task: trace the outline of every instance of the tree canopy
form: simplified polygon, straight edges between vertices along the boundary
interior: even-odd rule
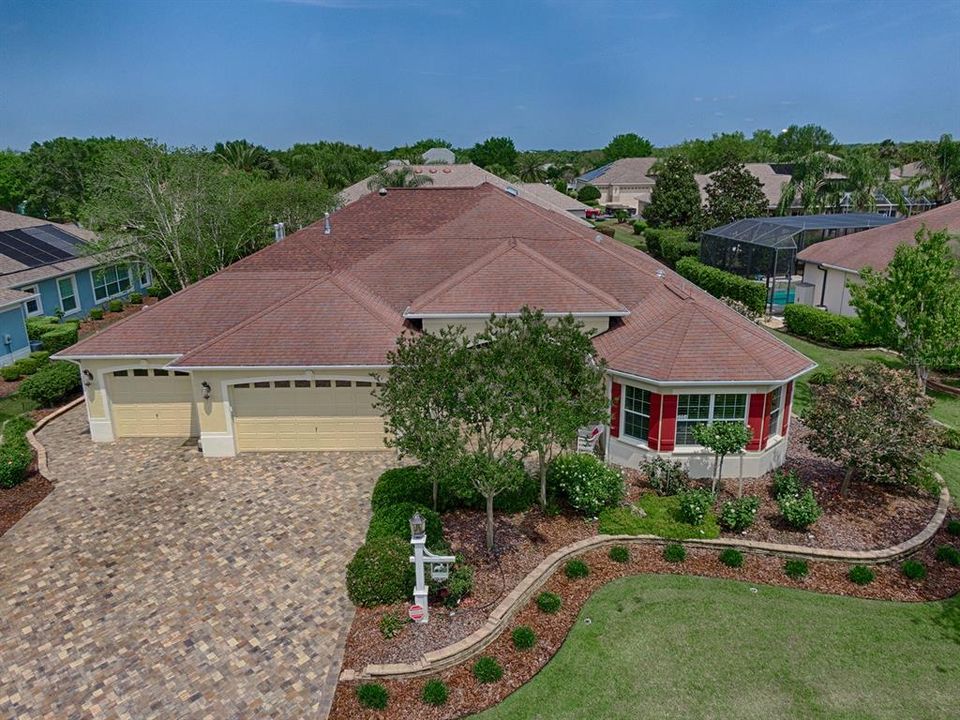
[[[492,137],[474,145],[469,154],[471,161],[478,166],[488,169],[492,166],[500,166],[510,173],[515,173],[518,154],[512,139],[508,137]]]
[[[695,179],[693,169],[689,162],[681,156],[672,156],[656,164],[656,183],[651,195],[651,202],[643,213],[644,218],[654,227],[683,227],[695,225],[699,222],[701,201],[699,188]]]
[[[724,166],[714,174],[706,188],[707,202],[704,212],[705,217],[704,224],[708,227],[717,227],[740,219],[765,216],[768,204],[759,179],[745,169],[742,164]]]
[[[653,155],[654,149],[651,142],[635,133],[627,133],[615,136],[603,150],[604,162],[609,163],[623,158],[644,157],[649,157]]]

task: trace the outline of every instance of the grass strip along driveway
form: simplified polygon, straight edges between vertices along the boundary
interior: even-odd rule
[[[960,698],[960,598],[934,603],[893,603],[823,595],[798,590],[697,577],[646,575],[614,581],[599,590],[584,607],[561,650],[535,678],[495,708],[475,717],[479,720],[571,720],[590,717],[611,720],[730,718],[762,720],[856,718],[931,720],[955,716]]]

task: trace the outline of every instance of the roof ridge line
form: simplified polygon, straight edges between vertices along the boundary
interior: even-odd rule
[[[525,244],[518,244],[516,247],[533,259],[542,263],[545,267],[603,302],[608,302],[626,310],[629,310],[622,301],[576,275],[564,267]]]
[[[410,301],[408,308],[434,300],[441,293],[456,286],[481,270],[486,264],[511,250],[510,238],[502,241],[486,253]]]
[[[385,326],[392,329],[398,324],[402,325],[404,321],[403,316],[391,307],[373,291],[360,281],[349,271],[349,270],[345,269],[331,275],[328,279],[339,288],[348,294],[357,302],[362,305]]]
[[[768,364],[764,358],[758,356],[753,351],[753,346],[749,344],[746,345],[740,342],[723,327],[715,321],[715,318],[708,312],[703,314],[706,319],[720,332],[726,336],[732,343],[764,368],[769,374],[776,374],[776,367]],[[738,312],[730,308],[734,312],[747,323],[753,324]]]

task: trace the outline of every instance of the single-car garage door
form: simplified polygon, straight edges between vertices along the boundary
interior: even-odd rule
[[[373,382],[338,380],[284,380],[233,385],[231,392],[237,446],[239,451],[379,450],[384,448],[383,420],[373,404]]]
[[[196,416],[190,377],[185,373],[154,369],[139,368],[112,372],[108,377],[108,392],[113,412],[114,433],[118,437],[190,437],[198,434],[198,422]]]

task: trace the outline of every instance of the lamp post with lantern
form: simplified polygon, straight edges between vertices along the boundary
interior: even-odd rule
[[[455,560],[455,556],[442,556],[431,553],[426,547],[426,522],[421,513],[417,512],[410,518],[411,540],[414,555],[409,558],[415,567],[415,575],[414,602],[409,611],[410,617],[416,622],[426,624],[429,620],[428,589],[426,583],[425,568],[426,562],[430,563],[431,580],[441,581],[446,580],[449,575],[450,567]]]

